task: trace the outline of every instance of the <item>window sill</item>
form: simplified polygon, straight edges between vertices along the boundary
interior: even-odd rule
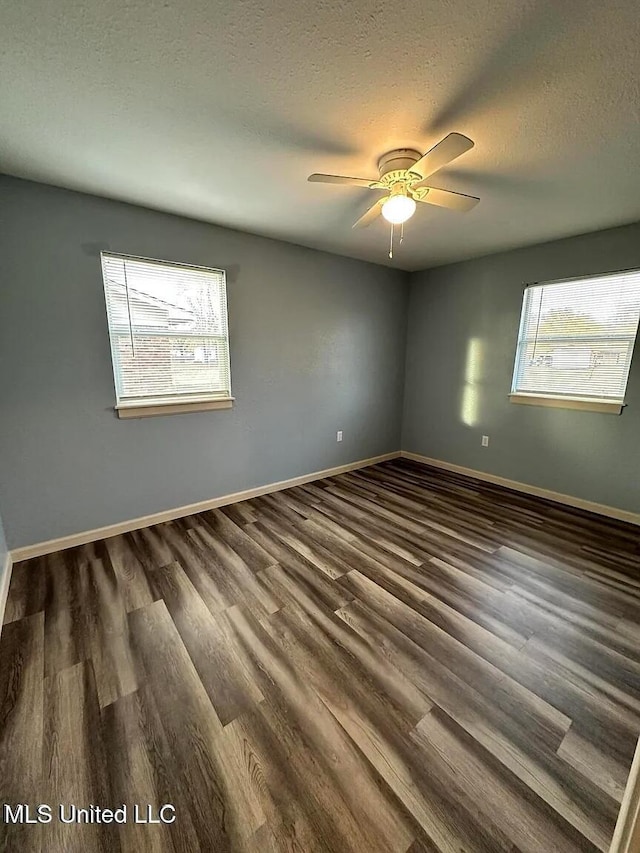
[[[235,398],[231,397],[188,402],[175,402],[115,406],[118,417],[122,419],[149,417],[224,409],[231,409]]]
[[[620,415],[625,404],[621,402],[612,402],[592,400],[582,398],[560,397],[518,393],[509,395],[510,402],[520,404],[538,406],[560,408],[613,414]]]

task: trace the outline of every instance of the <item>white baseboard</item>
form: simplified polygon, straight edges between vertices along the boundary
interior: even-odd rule
[[[194,514],[218,507],[246,500],[273,492],[282,490],[371,465],[399,457],[401,451],[397,451],[307,474],[219,497],[98,528],[34,544],[13,549],[10,554],[12,561],[16,563],[23,560],[41,556],[153,525]]]
[[[640,740],[637,745],[622,801],[609,853],[636,853],[640,848]]]
[[[268,484],[243,491],[98,528],[14,549],[9,554],[9,564],[51,553],[146,527],[285,489],[400,457],[458,473],[528,494],[638,525],[640,525],[640,514],[585,500],[462,466],[407,451],[397,451],[331,468]],[[3,581],[0,587],[0,613],[4,608],[4,598],[8,589],[8,577],[4,574],[7,590]]]
[[[0,569],[0,634],[2,629],[11,576],[13,562],[11,553],[7,553],[5,563]]]
[[[559,503],[637,525],[640,525],[640,514],[618,508],[589,501],[543,488],[502,477],[489,473],[469,468],[407,451],[401,451],[401,457],[478,479],[538,497],[544,498]]]

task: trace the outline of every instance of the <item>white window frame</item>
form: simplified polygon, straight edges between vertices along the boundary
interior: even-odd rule
[[[549,393],[526,391],[519,391],[517,385],[520,374],[520,364],[528,342],[524,335],[529,309],[529,302],[533,288],[542,286],[547,287],[573,282],[588,281],[592,279],[601,279],[611,276],[618,276],[628,273],[640,273],[637,269],[625,270],[539,282],[526,287],[523,296],[513,372],[511,391],[509,398],[512,403],[539,406],[574,409],[613,414],[620,414],[625,406],[624,395],[621,399],[573,396],[549,392]],[[628,359],[625,368],[625,384],[624,393],[626,392],[632,359],[638,336],[638,329],[634,336],[625,336],[631,343],[628,352]],[[558,336],[557,341],[564,340]]]
[[[231,408],[235,399],[231,394],[231,373],[229,357],[229,337],[226,280],[226,271],[220,269],[109,251],[103,251],[101,255],[101,267],[106,306],[116,404],[114,408],[120,419],[148,417]],[[114,348],[116,344],[107,292],[107,281],[104,258],[114,258],[188,270],[193,269],[215,274],[222,277],[225,299],[224,335],[210,335],[219,339],[219,343],[225,348],[229,376],[226,393],[197,394],[181,393],[160,397],[151,395],[134,399],[129,399],[120,393],[119,362]],[[183,338],[184,334],[168,332],[162,336],[169,337]]]

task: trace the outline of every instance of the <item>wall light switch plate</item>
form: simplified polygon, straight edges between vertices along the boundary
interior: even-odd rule
[[[483,435],[482,438],[482,442],[481,442],[483,447],[488,447],[489,445],[489,436],[487,435]]]
[[[337,442],[341,442],[343,439],[343,432],[342,430],[338,430],[336,434],[336,440]]]

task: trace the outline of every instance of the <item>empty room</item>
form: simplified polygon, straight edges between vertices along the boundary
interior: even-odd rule
[[[439,0],[392,3],[231,0],[6,0],[0,13],[0,852],[19,853],[640,853],[640,16],[633,0]]]

